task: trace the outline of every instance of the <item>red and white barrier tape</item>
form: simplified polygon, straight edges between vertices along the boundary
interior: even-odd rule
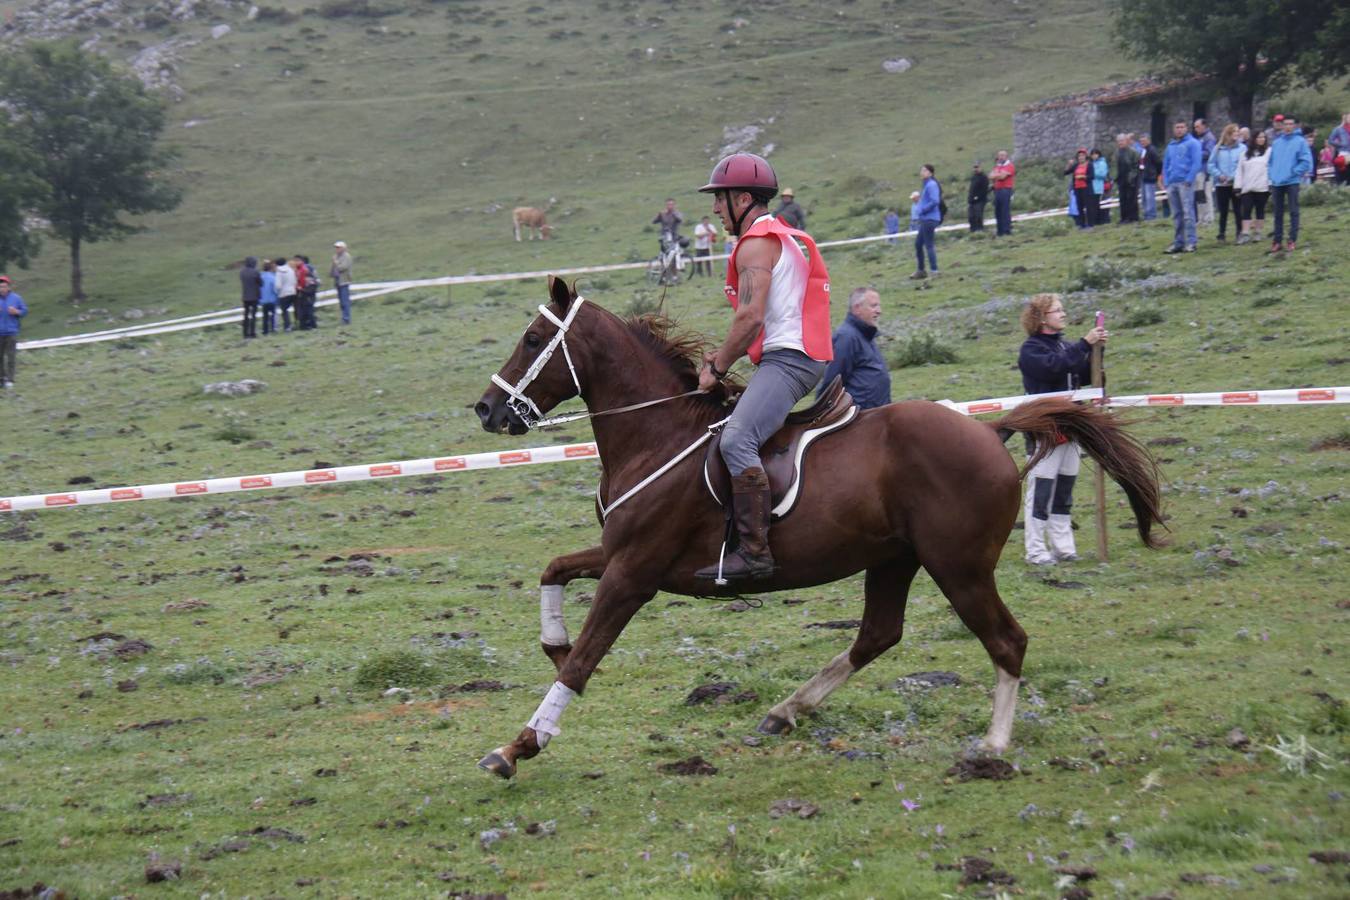
[[[124,487],[0,498],[0,512],[49,509],[280,488],[356,482],[417,475],[435,475],[490,468],[504,468],[598,458],[598,448],[594,442],[554,446],[286,472],[266,475],[239,476]],[[1310,405],[1350,403],[1350,387],[1315,388],[1226,392],[1135,395],[1108,398],[1106,405],[1114,407],[1181,406]],[[1026,402],[1051,396],[1062,396],[1077,400],[1091,400],[1101,397],[1100,388],[1050,394],[1025,395],[964,402],[945,400],[937,402],[967,416],[1007,411]]]

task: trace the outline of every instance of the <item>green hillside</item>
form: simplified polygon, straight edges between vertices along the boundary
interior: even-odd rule
[[[989,0],[950,6],[864,1],[828,9],[788,3],[743,8],[713,2],[473,3],[381,0],[367,6],[388,15],[329,17],[290,0],[248,22],[239,6],[219,15],[126,34],[105,34],[100,46],[121,57],[166,40],[199,40],[181,51],[177,77],[184,99],[173,104],[167,139],[181,148],[185,203],[171,214],[146,219],[147,232],[125,243],[88,246],[85,263],[91,297],[85,307],[162,309],[175,313],[219,308],[238,298],[229,265],[251,253],[323,255],[337,236],[350,242],[359,261],[358,279],[375,280],[605,262],[651,256],[655,237],[643,229],[666,195],[675,196],[687,214],[701,214],[708,203],[692,190],[704,180],[729,128],[760,127],[751,149],[773,146],[772,160],[811,213],[811,228],[825,238],[879,231],[880,207],[900,203],[926,160],[947,176],[1010,141],[1010,113],[1020,103],[1136,73],[1109,48],[1102,11],[1094,3],[1057,1],[1032,7]],[[65,254],[51,244],[24,281],[26,295],[43,303],[26,328],[34,338],[67,332]],[[519,247],[509,240],[511,207],[544,204],[555,197],[556,242]],[[886,74],[880,63],[903,56],[914,63],[904,74]],[[320,9],[368,8],[345,0],[329,0]],[[233,29],[216,41],[208,33],[216,21]]]

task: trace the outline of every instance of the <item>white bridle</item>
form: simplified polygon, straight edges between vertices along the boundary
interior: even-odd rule
[[[562,347],[566,363],[579,396],[581,391],[578,377],[565,340],[567,332],[585,301],[584,297],[578,296],[572,302],[566,316],[561,320],[550,311],[546,305],[539,305],[540,314],[558,327],[557,332],[514,386],[509,384],[497,374],[491,375],[491,381],[503,390],[508,396],[507,406],[530,428],[573,421],[587,414],[578,414],[548,418],[532,399],[524,394],[524,390],[535,380],[558,347]]]

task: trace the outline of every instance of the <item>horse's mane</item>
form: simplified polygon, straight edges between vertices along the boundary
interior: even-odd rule
[[[686,391],[697,388],[705,350],[712,348],[712,343],[706,336],[693,332],[681,331],[673,319],[658,313],[650,313],[627,318],[622,322],[630,333],[667,365],[678,376]],[[729,378],[706,396],[697,398],[710,404],[721,406],[741,392],[743,386],[736,378]]]

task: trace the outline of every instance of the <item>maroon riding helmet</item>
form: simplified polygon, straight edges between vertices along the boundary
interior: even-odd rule
[[[699,188],[699,192],[727,192],[726,205],[730,213],[730,190],[742,190],[750,192],[759,201],[766,204],[778,193],[778,181],[772,166],[763,158],[752,153],[740,152],[724,158],[715,165],[710,175],[708,183]],[[732,221],[733,231],[739,235],[741,225],[749,211],[748,209]]]

